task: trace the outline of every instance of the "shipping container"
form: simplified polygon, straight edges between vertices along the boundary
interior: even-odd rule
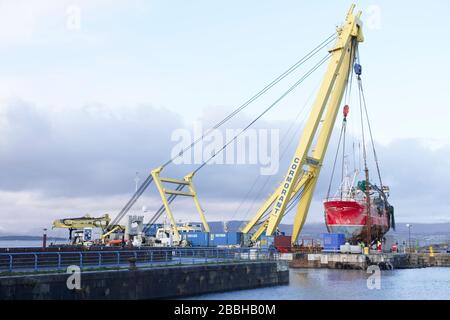
[[[274,245],[274,236],[270,236],[264,235],[260,237],[259,243],[261,248],[266,248],[273,247]]]
[[[242,245],[242,238],[243,240],[242,233],[240,232],[228,232],[227,235],[227,245],[231,246],[235,246]]]
[[[209,245],[212,246],[226,246],[227,244],[227,234],[225,233],[211,233],[209,239]]]
[[[180,233],[182,239],[188,241],[191,246],[196,247],[205,247],[209,246],[209,233],[205,232],[188,232],[184,233]]]
[[[291,242],[292,236],[278,235],[274,237],[274,244],[275,248],[280,251],[285,252],[289,251],[291,248]]]
[[[346,243],[345,236],[344,234],[332,233],[326,233],[328,234],[323,234],[323,251],[328,252],[339,252],[340,250],[340,246],[345,244]]]
[[[212,246],[232,246],[241,245],[242,233],[238,232],[228,232],[226,233],[211,233],[209,239],[209,245]]]

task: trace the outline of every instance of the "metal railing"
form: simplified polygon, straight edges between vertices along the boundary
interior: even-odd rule
[[[0,273],[23,272],[36,272],[60,270],[64,270],[69,266],[75,265],[83,269],[120,268],[127,268],[131,265],[153,267],[162,266],[185,265],[247,261],[270,260],[275,260],[279,258],[278,253],[272,249],[240,248],[156,248],[147,250],[107,251],[52,252],[31,252],[9,253],[0,253]]]

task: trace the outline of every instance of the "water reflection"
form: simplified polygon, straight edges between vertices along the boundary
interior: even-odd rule
[[[290,274],[290,285],[284,286],[206,295],[196,297],[192,299],[220,299],[231,300],[248,299],[252,300],[267,299],[294,300],[332,300],[339,299],[362,300],[374,300],[387,299],[391,300],[402,299],[427,299],[450,300],[450,268],[428,268],[424,269],[398,270],[381,272],[380,282],[381,286],[380,290],[375,289],[371,290],[367,287],[367,280],[370,275],[364,271],[352,270],[308,269],[291,269]]]

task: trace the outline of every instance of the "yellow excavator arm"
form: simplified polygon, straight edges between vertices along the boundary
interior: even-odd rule
[[[62,228],[73,229],[94,228],[98,228],[105,229],[109,224],[111,220],[108,214],[106,214],[100,217],[91,217],[88,215],[82,216],[84,217],[59,219],[54,221],[52,228]]]

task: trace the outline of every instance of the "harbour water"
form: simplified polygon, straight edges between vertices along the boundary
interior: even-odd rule
[[[203,295],[190,298],[199,300],[208,299],[213,300],[217,299],[232,300],[258,300],[263,299],[286,300],[391,300],[420,300],[424,299],[443,300],[450,300],[450,268],[425,268],[421,269],[414,269],[387,271],[381,272],[380,282],[380,289],[374,288],[374,282],[370,282],[372,289],[368,289],[367,280],[371,275],[363,271],[323,269],[290,269],[290,284],[285,286]]]
[[[363,271],[351,270],[319,269],[290,269],[290,282],[289,286],[283,286],[203,295],[189,298],[196,299],[253,300],[273,299],[278,300],[333,300],[337,299],[364,300],[394,300],[398,299],[415,300],[421,299],[450,300],[450,268],[425,268],[421,269],[414,269],[387,271],[381,271],[379,290],[371,281],[372,290],[368,288],[368,279],[372,275]],[[34,247],[43,245],[41,240],[0,240],[0,247]]]

